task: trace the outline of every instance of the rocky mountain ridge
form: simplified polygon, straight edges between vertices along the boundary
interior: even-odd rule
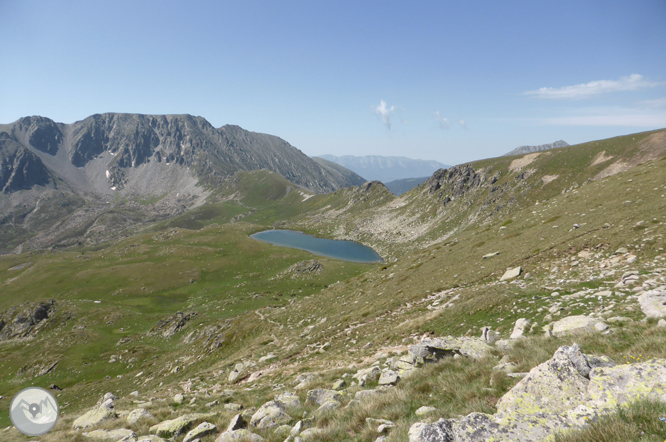
[[[569,144],[562,140],[560,140],[555,142],[546,144],[538,145],[531,145],[521,146],[503,155],[504,156],[510,156],[538,152],[551,149],[570,146]]]

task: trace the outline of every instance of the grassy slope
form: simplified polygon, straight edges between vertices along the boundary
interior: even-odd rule
[[[192,377],[198,385],[224,384],[227,372],[238,360],[254,361],[271,351],[279,357],[251,391],[236,390],[233,399],[250,407],[270,398],[273,384],[290,384],[295,374],[310,370],[322,373],[322,387],[370,358],[378,349],[402,347],[425,333],[461,335],[489,324],[506,337],[518,317],[529,317],[542,325],[554,289],[565,295],[585,288],[612,287],[619,275],[600,276],[599,264],[621,246],[628,247],[642,265],[663,254],[666,204],[666,158],[587,184],[582,178],[597,170],[577,173],[556,152],[533,164],[545,174],[560,171],[561,178],[541,187],[535,197],[527,192],[510,213],[503,213],[421,250],[401,256],[397,262],[381,265],[361,265],[324,259],[325,275],[307,280],[271,279],[290,265],[311,256],[304,252],[273,247],[248,239],[248,235],[290,214],[308,210],[313,214],[327,206],[355,213],[355,217],[395,200],[379,186],[366,192],[358,188],[306,199],[272,174],[240,175],[240,196],[179,218],[200,222],[201,231],[173,229],[162,223],[156,230],[96,251],[72,251],[14,256],[0,258],[1,309],[29,301],[56,298],[58,314],[33,342],[0,345],[0,408],[5,410],[10,394],[24,386],[57,384],[65,389],[58,398],[64,405],[62,429],[107,390],[124,397],[135,388],[163,398],[180,382]],[[448,403],[443,415],[492,410],[495,400],[512,385],[509,379],[499,379],[491,392],[487,388],[493,360],[475,368],[464,361],[450,362],[408,382],[397,392],[391,413],[405,415],[392,439],[396,441],[416,418],[410,412],[421,405]],[[577,340],[586,352],[604,352],[616,358],[637,353],[665,358],[663,342],[666,336],[651,323],[623,326],[610,339],[599,335]],[[330,432],[330,440],[365,440],[374,435],[357,416],[378,414],[382,407],[379,402],[361,413],[325,416],[318,422]],[[518,347],[512,357],[524,370],[551,356],[554,349],[571,339],[541,340],[537,329],[524,348]],[[183,331],[170,340],[143,336],[159,319],[179,310],[200,313]],[[201,339],[188,345],[182,340],[190,331],[212,326],[224,327],[225,345],[209,355]],[[55,372],[34,379],[16,374],[20,367],[47,363],[60,360]],[[518,284],[496,283],[506,268],[520,265],[532,276]],[[626,294],[618,294],[614,314],[640,319],[642,315]],[[596,302],[563,301],[563,314],[599,312]],[[471,387],[459,396],[443,386],[468,382]],[[248,213],[243,222],[218,226],[238,213]],[[494,169],[508,168],[512,158],[499,158],[493,164]],[[584,261],[575,254],[586,249],[598,257]],[[433,309],[458,295],[452,308]],[[123,354],[123,362],[107,363],[111,354]],[[131,343],[116,347],[120,337],[132,337]],[[411,191],[412,198],[424,198],[423,189]],[[9,424],[7,414],[0,414],[0,426]],[[499,255],[483,261],[483,254],[499,251]],[[25,262],[32,263],[21,270],[8,270]],[[317,225],[324,234],[332,221]],[[223,427],[229,416],[223,413],[219,419]],[[570,178],[562,174],[563,168],[572,169]],[[354,222],[350,216],[339,224]],[[264,186],[255,186],[257,176]]]

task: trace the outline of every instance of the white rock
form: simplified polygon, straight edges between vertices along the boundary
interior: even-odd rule
[[[517,278],[522,272],[522,267],[520,266],[518,267],[507,270],[504,274],[500,279],[500,281],[504,281]]]
[[[526,330],[531,325],[531,321],[525,318],[521,318],[516,321],[516,322],[512,333],[510,337],[510,339],[517,339],[523,336]]]

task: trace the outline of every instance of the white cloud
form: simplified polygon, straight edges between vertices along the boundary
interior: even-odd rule
[[[533,96],[538,98],[551,99],[578,99],[587,98],[604,93],[620,91],[629,91],[647,87],[653,87],[659,85],[659,83],[647,81],[641,74],[633,74],[628,77],[622,77],[618,80],[606,80],[592,81],[587,83],[570,86],[566,86],[558,88],[544,87],[537,90],[524,92],[523,95]]]
[[[449,129],[450,125],[450,124],[447,118],[441,116],[439,112],[440,111],[435,111],[434,114],[440,128],[444,130]]]
[[[373,112],[381,116],[383,122],[390,131],[391,125],[390,119],[391,113],[397,108],[394,106],[387,107],[387,103],[380,99],[380,104],[377,106],[372,106]]]
[[[666,108],[666,98],[661,98],[657,99],[654,99],[641,101],[640,104],[642,107],[647,108],[657,109],[660,108]]]
[[[465,120],[461,119],[459,122],[461,126],[463,129],[467,129],[468,128],[467,124]]]

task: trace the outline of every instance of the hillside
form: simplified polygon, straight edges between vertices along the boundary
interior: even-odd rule
[[[192,440],[187,434],[202,425],[202,442],[234,440],[297,441],[488,441],[500,434],[505,441],[542,441],[560,431],[560,442],[592,440],[601,433],[607,440],[636,440],[621,431],[643,431],[655,441],[666,436],[658,418],[666,412],[661,396],[666,375],[666,223],[666,130],[636,134],[518,157],[490,159],[439,171],[404,196],[396,197],[377,181],[323,195],[305,191],[270,170],[234,173],[212,201],[115,244],[99,247],[35,252],[0,257],[0,428],[10,425],[7,411],[12,394],[28,385],[55,386],[62,419],[44,441],[133,440]],[[376,248],[392,262],[358,265],[254,241],[249,235],[277,224],[330,237],[353,236]],[[29,440],[10,428],[0,433],[8,442]],[[615,405],[628,405],[619,414]]]
[[[385,183],[386,186],[394,195],[399,196],[407,192],[415,187],[420,184],[426,181],[430,177],[420,177],[418,178],[409,178],[398,180],[392,181]]]
[[[312,192],[328,192],[364,181],[341,166],[320,165],[282,139],[271,135],[251,132],[230,124],[216,129],[203,118],[185,115],[96,114],[95,115],[69,125],[58,123],[43,117],[26,117],[7,125],[0,125],[0,220],[0,253],[84,244],[89,245],[117,238],[153,222],[173,217],[201,205],[237,172],[264,169],[276,172],[296,186]]]

